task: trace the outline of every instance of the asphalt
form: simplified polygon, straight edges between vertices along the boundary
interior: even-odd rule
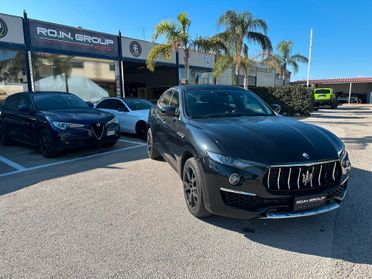
[[[340,210],[322,215],[299,219],[281,220],[260,220],[246,221],[229,219],[215,216],[200,220],[189,214],[185,206],[180,178],[166,162],[147,159],[144,145],[134,144],[90,156],[67,155],[52,166],[38,158],[27,157],[25,169],[10,174],[9,166],[1,160],[0,187],[0,278],[233,278],[372,278],[372,106],[343,106],[336,110],[322,109],[309,118],[301,120],[328,128],[344,140],[349,151],[353,167],[350,179],[348,196]],[[20,157],[12,157],[13,152],[1,146],[0,154],[21,165]]]

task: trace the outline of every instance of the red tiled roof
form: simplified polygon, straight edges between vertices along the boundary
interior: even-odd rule
[[[372,83],[372,77],[358,77],[354,78],[344,78],[326,79],[310,80],[310,83],[313,84],[324,84],[347,83]],[[295,81],[295,83],[306,83],[306,80],[298,80],[300,81]]]

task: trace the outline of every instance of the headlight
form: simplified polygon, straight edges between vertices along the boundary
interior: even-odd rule
[[[237,159],[233,158],[229,156],[225,156],[214,152],[208,151],[206,151],[210,159],[212,159],[212,160],[222,164],[234,167],[241,169],[245,169],[251,167],[260,166],[264,166],[263,164],[255,162],[245,160]]]
[[[119,124],[119,122],[117,118],[115,117],[106,123],[108,124],[106,125],[115,124]]]
[[[340,155],[340,161],[341,163],[342,171],[344,175],[350,172],[351,168],[351,164],[349,158],[348,153],[345,148],[343,150]]]
[[[62,130],[66,130],[68,128],[79,128],[84,127],[84,124],[71,123],[63,122],[52,122],[53,126],[57,128]]]

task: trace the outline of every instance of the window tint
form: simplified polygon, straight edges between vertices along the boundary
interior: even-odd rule
[[[18,101],[19,95],[15,95],[8,97],[6,100],[6,108],[10,109],[15,110],[18,108]]]
[[[126,111],[127,112],[128,110],[124,104],[123,105],[122,101],[114,99],[106,99],[108,100],[104,100],[97,105],[97,108],[109,109],[116,110]]]
[[[19,96],[19,99],[17,108],[21,106],[22,105],[26,105],[30,107],[32,107],[32,103],[30,97],[27,95],[23,94]]]
[[[158,102],[159,107],[161,108],[165,106],[168,106],[170,102],[172,96],[173,90],[169,90],[164,93],[163,94],[160,98]]]
[[[251,92],[240,89],[227,89],[225,90],[191,90],[186,93],[186,110],[188,115],[192,117],[228,117],[251,116],[263,116],[274,115],[271,109]]]
[[[76,96],[71,94],[47,93],[44,93],[40,94],[35,94],[33,97],[36,109],[39,110],[59,110],[66,109],[85,108],[89,108],[89,107],[83,100]]]

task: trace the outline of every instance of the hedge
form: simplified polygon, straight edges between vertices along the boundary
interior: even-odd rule
[[[266,102],[270,105],[273,104],[278,104],[282,107],[281,114],[290,116],[297,115],[309,116],[314,108],[314,99],[312,90],[301,85],[285,85],[287,86],[275,87],[259,87],[251,88],[251,90]]]

